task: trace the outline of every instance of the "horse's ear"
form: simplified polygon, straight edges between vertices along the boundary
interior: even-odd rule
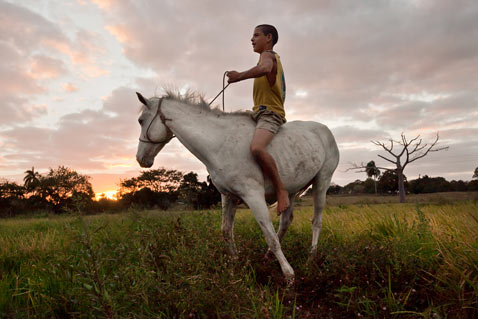
[[[140,102],[146,106],[148,106],[147,100],[143,97],[141,93],[136,92],[138,98]]]

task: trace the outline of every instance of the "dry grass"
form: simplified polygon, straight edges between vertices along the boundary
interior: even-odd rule
[[[323,229],[319,243],[319,257],[309,260],[308,252],[311,236],[312,208],[304,198],[296,208],[294,222],[283,243],[283,250],[296,272],[296,284],[293,291],[285,288],[277,261],[266,264],[261,260],[266,248],[264,238],[249,209],[240,209],[237,214],[235,233],[240,254],[238,260],[231,260],[221,239],[221,214],[219,210],[198,212],[184,211],[131,211],[124,214],[81,217],[69,216],[0,220],[0,318],[50,317],[207,318],[348,318],[360,316],[370,318],[471,318],[478,315],[478,207],[476,201],[454,201],[442,194],[437,197],[420,197],[421,204],[410,203],[350,204],[351,198],[340,197],[340,203],[328,206],[324,212]],[[279,219],[274,215],[273,220],[276,225]]]
[[[478,201],[478,192],[445,192],[443,193],[419,194],[407,194],[406,199],[406,203],[430,203],[441,204],[452,203],[458,201],[468,201],[466,200]],[[377,204],[398,203],[399,201],[398,195],[381,195],[360,194],[356,195],[327,195],[327,205],[330,206],[348,205],[359,204]],[[313,202],[311,196],[303,196],[297,203],[298,206],[311,206]]]

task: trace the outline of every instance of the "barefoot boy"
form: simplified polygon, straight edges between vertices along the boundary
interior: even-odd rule
[[[264,174],[270,178],[275,188],[278,202],[277,210],[278,216],[290,206],[289,199],[289,195],[280,178],[275,161],[272,156],[268,153],[266,148],[280,128],[286,121],[284,108],[285,92],[285,79],[279,55],[272,50],[278,39],[278,34],[276,28],[270,25],[263,24],[256,27],[253,33],[251,40],[254,52],[260,53],[260,57],[258,65],[244,72],[230,71],[227,74],[229,83],[238,82],[247,79],[254,78],[253,95],[254,104],[253,111],[253,117],[257,124],[250,147],[251,152],[259,164]]]

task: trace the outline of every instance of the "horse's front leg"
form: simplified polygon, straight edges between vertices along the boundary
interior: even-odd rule
[[[277,236],[270,218],[269,211],[266,203],[264,199],[264,193],[256,190],[250,185],[249,191],[250,193],[246,194],[243,199],[252,211],[264,235],[269,248],[278,260],[286,281],[289,286],[293,284],[294,280],[294,271],[288,262],[282,251],[278,236]]]
[[[221,228],[224,239],[226,241],[230,255],[237,256],[237,251],[236,246],[234,240],[233,230],[234,226],[234,219],[236,211],[238,199],[231,195],[227,194],[228,195],[221,194],[222,206],[222,224]]]

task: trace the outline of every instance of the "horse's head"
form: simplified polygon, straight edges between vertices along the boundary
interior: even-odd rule
[[[138,121],[141,126],[141,133],[136,158],[141,167],[150,168],[154,162],[154,158],[165,145],[170,141],[173,136],[173,134],[169,128],[165,124],[165,120],[161,112],[161,103],[162,99],[158,98],[145,99],[140,93],[137,93],[138,99],[144,106]]]

